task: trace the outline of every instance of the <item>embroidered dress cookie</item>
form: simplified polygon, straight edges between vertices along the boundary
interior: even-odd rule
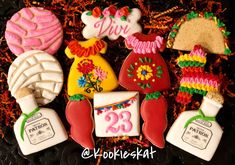
[[[97,137],[105,137],[128,136],[139,136],[140,131],[139,128],[139,97],[138,92],[126,92],[122,91],[124,92],[113,92],[95,93],[94,98],[94,109],[95,129],[95,133]]]
[[[63,72],[61,67],[59,63],[56,58],[49,54],[43,51],[37,50],[31,50],[21,54],[15,59],[11,65],[8,72],[8,85],[12,95],[12,96],[16,97],[16,91],[22,88],[25,87],[32,89],[34,96],[36,100],[39,105],[44,105],[49,103],[54,100],[56,96],[60,93],[63,85]]]
[[[29,7],[27,8],[22,8],[19,12],[15,13],[7,23],[6,28],[5,36],[9,49],[17,56],[29,50],[41,50],[46,52],[52,55],[56,53],[62,43],[63,36],[63,32],[62,27],[58,19],[52,12],[40,7]]]
[[[145,35],[140,33],[136,33],[126,38],[125,42],[127,47],[133,50],[132,51],[125,60],[121,68],[119,76],[119,83],[124,87],[129,90],[135,90],[147,95],[141,105],[140,111],[144,122],[142,129],[145,136],[151,143],[160,148],[164,148],[165,142],[163,135],[165,130],[167,126],[167,118],[166,114],[167,110],[167,103],[164,97],[160,93],[159,91],[168,89],[170,86],[170,80],[167,67],[165,62],[158,51],[163,51],[165,47],[165,43],[163,40],[163,38],[154,34]]]
[[[208,12],[203,13],[201,12],[198,13],[193,11],[186,15],[181,18],[173,25],[172,30],[169,34],[167,43],[167,47],[170,48],[180,50],[191,51],[195,45],[200,45],[204,48],[206,52],[216,54],[223,54],[227,55],[231,53],[231,51],[228,46],[228,37],[230,33],[226,29],[225,24],[212,13]]]
[[[124,87],[129,90],[137,90],[144,94],[167,89],[170,87],[170,80],[167,67],[165,61],[158,52],[164,50],[164,43],[163,38],[154,34],[145,35],[140,33],[135,33],[127,38],[125,41],[127,48],[132,49],[132,51],[125,60],[121,68],[119,76],[119,83]]]
[[[139,9],[135,8],[132,9],[127,6],[117,9],[115,5],[110,5],[110,6],[106,8],[102,11],[99,7],[95,7],[92,11],[86,11],[82,14],[81,18],[84,24],[86,25],[82,33],[84,37],[84,38],[89,39],[94,37],[101,38],[107,36],[110,40],[114,40],[121,36],[125,38],[132,34],[137,32],[141,32],[141,26],[137,23],[141,16],[141,13]]]
[[[117,79],[114,72],[111,67],[105,59],[100,56],[100,53],[104,54],[107,48],[107,44],[102,40],[95,38],[93,38],[86,41],[71,41],[65,51],[66,55],[70,58],[74,58],[74,61],[71,67],[68,79],[68,93],[71,97],[76,94],[81,94],[86,96],[93,99],[94,92],[101,92],[110,91],[114,89],[118,86]]]

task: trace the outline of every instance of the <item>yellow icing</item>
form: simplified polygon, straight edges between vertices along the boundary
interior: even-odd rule
[[[118,86],[118,83],[117,78],[113,70],[109,64],[105,59],[100,56],[100,53],[105,53],[107,48],[107,44],[105,42],[105,46],[99,51],[101,52],[94,55],[90,55],[87,57],[81,56],[83,57],[79,57],[71,53],[70,49],[68,47],[65,49],[65,53],[68,57],[69,58],[74,58],[74,61],[70,69],[70,72],[68,78],[68,95],[71,96],[77,94],[81,94],[86,96],[92,99],[95,91],[91,90],[90,94],[86,92],[84,87],[79,87],[78,82],[79,77],[83,76],[83,73],[79,72],[77,68],[78,68],[78,62],[79,64],[82,60],[87,59],[92,60],[94,65],[99,68],[106,72],[107,72],[107,77],[100,83],[100,87],[104,88],[103,89],[102,92],[110,91],[114,89]],[[78,42],[81,46],[87,48],[93,46],[95,42],[100,39],[94,38],[93,38],[86,41],[82,41]],[[95,81],[93,76],[92,80]],[[91,72],[94,74],[94,71]]]

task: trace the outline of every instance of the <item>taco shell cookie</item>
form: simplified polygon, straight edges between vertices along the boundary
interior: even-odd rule
[[[169,34],[167,43],[167,47],[170,48],[179,50],[190,51],[193,49],[194,45],[201,45],[208,53],[219,54],[223,54],[227,55],[231,53],[231,51],[228,46],[228,42],[227,38],[230,33],[226,29],[225,24],[212,13],[207,12],[203,13],[197,13],[193,11],[192,12],[184,16],[180,19],[173,25],[172,30]]]

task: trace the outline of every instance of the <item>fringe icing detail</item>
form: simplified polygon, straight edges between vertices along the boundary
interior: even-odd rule
[[[204,67],[204,66],[206,63],[206,54],[200,45],[195,45],[193,50],[188,54],[181,55],[177,58],[177,62],[178,64],[181,68],[184,67]]]
[[[177,60],[178,65],[182,68],[182,71],[183,75],[181,80],[180,81],[180,87],[178,95],[177,93],[176,101],[185,104],[191,103],[190,102],[193,94],[196,93],[205,96],[208,91],[212,91],[215,92],[219,90],[220,82],[219,83],[219,78],[215,75],[208,73],[207,74],[204,70],[204,66],[206,63],[206,53],[205,53],[200,45],[195,45],[193,50],[192,50],[190,54],[181,55]]]
[[[131,35],[127,37],[126,42],[126,43],[132,47],[133,47],[133,51],[136,53],[141,54],[154,53],[154,54],[158,52],[158,50],[161,50],[164,46],[164,44],[163,37],[157,36],[156,37],[154,41],[141,41],[136,37],[137,36]]]
[[[130,106],[137,100],[136,97],[137,95],[134,96],[126,100],[111,104],[99,107],[94,107],[94,110],[96,110],[98,115],[102,113],[102,112],[106,112],[110,110],[114,110],[112,111],[119,109],[126,108]]]
[[[95,55],[99,53],[105,46],[105,42],[101,40],[97,40],[93,45],[87,48],[81,46],[78,41],[74,40],[69,43],[68,48],[70,49],[71,53],[79,57],[87,57],[91,55]]]

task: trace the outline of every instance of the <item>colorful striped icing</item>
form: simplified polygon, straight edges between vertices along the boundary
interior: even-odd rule
[[[219,79],[218,77],[212,74],[204,72],[204,66],[206,63],[206,54],[203,50],[199,45],[196,45],[192,51],[188,54],[180,55],[180,56],[177,60],[178,65],[182,68],[183,77],[180,81],[180,87],[178,95],[177,93],[176,101],[181,103],[183,104],[187,104],[191,102],[192,95],[195,93],[205,96],[208,91],[218,91],[220,86]]]

